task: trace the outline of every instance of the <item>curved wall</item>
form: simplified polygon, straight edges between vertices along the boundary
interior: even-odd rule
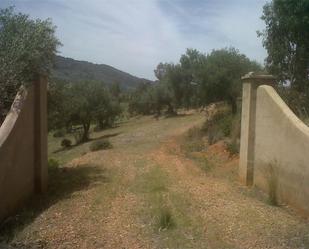
[[[266,191],[270,191],[270,187],[275,191],[280,201],[287,203],[309,214],[309,128],[301,121],[297,117],[289,108],[271,86],[262,85],[258,87],[256,98],[255,135],[253,156],[254,166],[254,184]]]
[[[18,93],[10,110],[0,129],[0,220],[13,213],[22,204],[25,199],[35,192],[42,192],[46,189],[47,179],[47,142],[46,138],[47,134],[46,127],[46,83],[42,80],[38,80],[27,90],[22,90]]]

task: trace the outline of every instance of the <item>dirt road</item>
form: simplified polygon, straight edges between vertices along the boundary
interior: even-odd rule
[[[43,199],[40,207],[22,229],[16,229],[11,244],[18,248],[48,248],[52,249],[77,248],[91,249],[96,248],[132,249],[139,248],[258,248],[309,248],[309,222],[305,220],[285,207],[272,207],[253,190],[240,186],[236,180],[237,160],[230,160],[221,145],[208,150],[218,159],[211,169],[206,171],[195,161],[188,158],[181,150],[180,138],[187,129],[202,122],[204,117],[201,113],[173,118],[163,119],[142,118],[127,122],[112,130],[106,132],[105,136],[109,136],[114,148],[106,151],[90,152],[70,162],[51,174],[51,184],[49,196]]]

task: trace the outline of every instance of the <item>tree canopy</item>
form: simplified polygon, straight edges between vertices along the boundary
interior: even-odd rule
[[[173,113],[179,108],[190,108],[203,106],[215,101],[226,101],[231,107],[234,114],[237,110],[236,102],[241,93],[241,76],[251,71],[261,71],[262,67],[257,63],[251,60],[234,48],[224,48],[226,49],[214,50],[210,54],[205,54],[193,49],[187,49],[186,53],[180,56],[179,63],[175,64],[171,63],[159,63],[154,72],[159,81],[155,84],[143,85],[131,95],[130,109],[142,114],[149,114],[153,113],[160,114],[163,109],[166,109],[168,113]]]
[[[48,76],[51,70],[54,56],[60,43],[55,35],[55,28],[50,19],[44,20],[37,19],[35,20],[30,19],[29,16],[21,13],[15,13],[13,7],[0,10],[0,91],[1,97],[0,106],[0,110],[8,109],[20,85],[30,83],[39,74],[43,74]]]
[[[77,143],[84,142],[89,139],[89,132],[91,124],[96,123],[98,128],[101,129],[111,126],[114,122],[116,117],[120,115],[121,109],[117,98],[114,98],[107,87],[102,82],[94,81],[80,81],[71,83],[65,82],[57,81],[50,84],[49,95],[48,102],[49,100],[49,129],[59,129],[64,127],[70,130],[75,126],[81,126],[82,130],[76,140]]]
[[[309,86],[308,70],[309,68],[309,0],[273,0],[272,2],[265,4],[262,18],[267,26],[263,32],[258,32],[259,35],[263,37],[263,44],[269,54],[266,60],[266,65],[269,71],[277,76],[282,82],[289,81],[294,89],[301,91],[308,90]]]

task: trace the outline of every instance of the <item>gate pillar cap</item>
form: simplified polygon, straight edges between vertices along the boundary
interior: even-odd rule
[[[272,75],[264,74],[262,73],[250,72],[249,73],[245,75],[242,77],[241,78],[242,81],[248,83],[248,82],[252,83],[269,84],[274,84],[277,78]]]

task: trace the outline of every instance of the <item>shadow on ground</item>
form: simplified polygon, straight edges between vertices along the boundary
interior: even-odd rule
[[[116,132],[118,133],[107,134],[99,137],[93,138],[92,137],[89,141],[99,140],[102,139],[106,139],[120,135],[122,132]]]
[[[36,195],[30,198],[30,200],[25,204],[23,209],[16,215],[8,218],[1,223],[0,224],[0,242],[9,242],[13,239],[14,235],[23,229],[28,224],[29,224],[45,210],[56,203],[64,199],[70,198],[73,193],[84,189],[88,189],[99,184],[102,184],[109,181],[109,177],[107,175],[107,170],[103,168],[100,168],[94,165],[81,165],[77,167],[67,167],[52,169],[49,172],[49,184],[47,193],[43,195]]]
[[[61,148],[54,151],[52,152],[55,154],[68,150],[70,150],[85,143],[87,143],[98,140],[105,139],[106,139],[117,136],[121,134],[121,132],[116,132],[118,133],[113,133],[100,136],[95,138],[91,138],[88,140],[84,142],[73,145],[67,148]]]

